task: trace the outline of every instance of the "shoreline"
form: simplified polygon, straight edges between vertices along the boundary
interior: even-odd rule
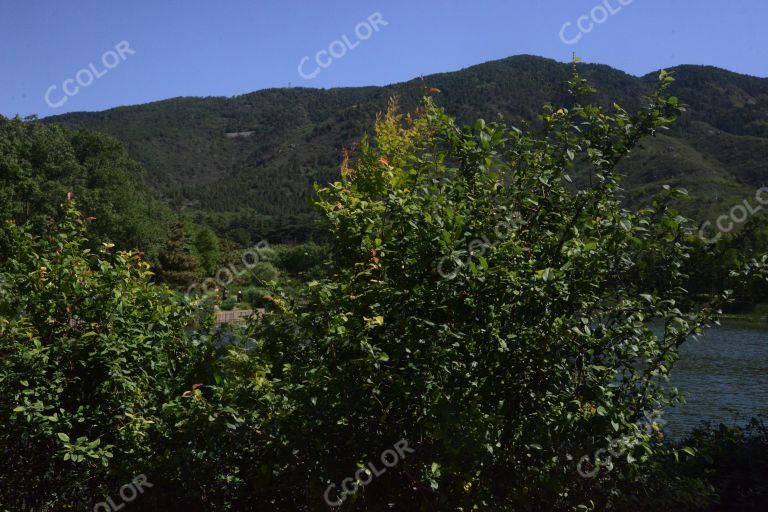
[[[747,327],[768,329],[768,318],[760,316],[737,314],[721,314],[716,317],[721,324],[736,325],[741,325]]]

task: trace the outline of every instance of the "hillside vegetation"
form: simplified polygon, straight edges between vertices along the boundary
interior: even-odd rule
[[[338,163],[345,148],[352,148],[393,95],[400,97],[404,110],[412,110],[427,88],[440,89],[434,99],[464,123],[481,117],[491,122],[499,115],[514,126],[540,125],[538,115],[541,104],[570,104],[565,84],[571,74],[569,65],[538,57],[518,56],[389,86],[322,90],[305,88],[268,89],[236,97],[180,98],[92,113],[74,113],[52,117],[44,121],[105,132],[126,143],[130,156],[146,166],[148,183],[159,190],[175,207],[188,210],[223,234],[245,229],[252,239],[300,240],[317,235],[309,202],[313,183],[327,184],[339,177]],[[754,189],[764,184],[768,166],[768,81],[712,67],[683,66],[671,69],[677,80],[670,91],[689,107],[673,130],[636,148],[619,170],[627,174],[624,184],[627,204],[638,205],[659,191],[664,183],[687,188],[691,198],[681,209],[696,221],[713,220],[736,204],[754,196]],[[631,109],[639,106],[641,97],[651,91],[658,73],[635,77],[603,65],[580,64],[579,71],[601,91],[592,101],[605,106],[614,101]]]

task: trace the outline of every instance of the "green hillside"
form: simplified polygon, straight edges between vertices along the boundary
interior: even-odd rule
[[[382,87],[340,88],[325,90],[302,88],[270,89],[235,97],[180,98],[92,113],[73,113],[44,119],[48,121],[105,132],[125,142],[130,156],[146,166],[148,184],[157,189],[175,209],[184,210],[223,233],[248,232],[253,241],[265,237],[283,240],[303,239],[312,236],[312,211],[307,200],[314,182],[324,183],[336,178],[343,148],[352,148],[393,94],[399,96],[405,110],[412,109],[425,90],[419,80]],[[687,187],[692,197],[682,208],[697,221],[713,220],[733,205],[754,197],[755,189],[763,184],[768,170],[768,81],[711,67],[683,66],[673,69],[677,78],[673,91],[690,108],[673,130],[646,144],[625,162],[627,201],[635,205],[666,184]],[[571,72],[570,65],[539,57],[518,56],[424,78],[427,85],[439,89],[435,100],[463,122],[479,117],[493,119],[500,113],[512,124],[535,123],[540,104],[569,102],[565,83]],[[655,82],[657,73],[637,78],[604,65],[580,64],[580,72],[600,91],[596,103],[617,99],[623,107],[633,110]]]

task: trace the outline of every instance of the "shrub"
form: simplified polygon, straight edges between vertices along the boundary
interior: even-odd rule
[[[234,309],[237,304],[236,299],[236,297],[230,296],[230,297],[223,301],[221,303],[219,307],[222,310],[226,311],[230,311]]]
[[[0,294],[0,426],[0,452],[4,456],[0,471],[0,506],[16,510],[88,510],[137,474],[151,471],[148,462],[155,454],[151,440],[165,400],[186,388],[182,368],[191,360],[194,350],[185,329],[195,319],[191,311],[168,288],[151,285],[149,267],[136,252],[115,252],[106,244],[97,254],[87,249],[86,222],[69,202],[65,219],[46,236],[38,237],[9,221],[0,229],[0,272],[6,279]]]
[[[279,271],[272,263],[266,262],[258,262],[251,267],[250,271],[253,283],[257,285],[263,285],[267,283],[277,281],[279,277]]]
[[[276,251],[278,255],[278,260],[280,268],[291,274],[299,274],[307,272],[319,266],[325,262],[327,258],[327,247],[311,242],[307,243],[294,245],[284,245],[276,247]]]
[[[265,297],[272,295],[270,291],[262,288],[250,287],[244,291],[243,295],[244,301],[248,303],[251,307],[256,308],[263,308],[267,306],[271,301]]]
[[[340,496],[349,507],[364,510],[369,503],[392,503],[399,509],[473,510],[602,509],[609,507],[621,481],[636,481],[653,454],[667,451],[657,439],[658,424],[642,429],[639,420],[673,400],[660,384],[678,357],[677,348],[692,334],[700,332],[714,309],[686,303],[682,265],[692,249],[685,222],[668,204],[680,192],[664,189],[648,207],[634,213],[622,208],[616,166],[642,138],[666,127],[681,110],[676,98],[664,94],[673,79],[662,72],[659,89],[635,116],[614,105],[610,111],[579,103],[590,90],[578,76],[570,83],[575,102],[568,108],[547,107],[541,116],[542,132],[533,136],[499,122],[461,127],[427,99],[416,118],[403,117],[394,105],[377,121],[375,141],[362,141],[360,154],[343,165],[341,181],[318,189],[318,206],[330,230],[331,277],[310,283],[307,294],[291,307],[281,303],[256,332],[297,411],[281,430],[301,452],[293,462],[310,501],[384,452],[403,439],[416,451],[359,492]],[[592,456],[610,447],[624,455],[610,468]],[[581,477],[576,464],[584,458],[597,468],[595,479]],[[589,186],[580,190],[571,184],[571,173],[579,172]],[[649,328],[651,320],[664,326],[659,336]]]
[[[740,511],[762,511],[768,509],[768,430],[762,421],[754,419],[743,428],[705,425],[696,429],[683,440],[673,444],[678,447],[690,447],[696,455],[682,454],[680,458],[667,454],[654,457],[638,485],[627,483],[621,487],[616,504],[617,509],[632,512],[650,510],[698,511],[707,510],[715,512]]]
[[[120,509],[119,490],[142,474],[151,485],[129,505],[134,510],[231,510],[231,504],[254,497],[244,480],[256,477],[270,488],[277,485],[265,463],[268,438],[264,419],[280,415],[281,397],[271,393],[267,367],[257,353],[248,354],[227,331],[212,331],[205,322],[197,333],[189,334],[196,313],[170,289],[152,284],[149,266],[134,252],[116,252],[106,246],[96,254],[87,249],[86,222],[69,202],[65,218],[44,237],[33,236],[27,229],[8,222],[0,230],[0,426],[0,455],[0,510],[61,511],[90,510],[111,496]],[[255,468],[246,476],[240,468]],[[269,463],[278,464],[279,458],[272,456]]]

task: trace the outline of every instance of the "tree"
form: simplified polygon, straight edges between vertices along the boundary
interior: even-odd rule
[[[183,223],[179,221],[172,228],[166,243],[159,253],[158,258],[158,268],[157,273],[159,281],[165,283],[174,288],[184,288],[194,283],[201,277],[200,264],[192,252],[190,238]]]
[[[208,276],[213,275],[217,269],[220,258],[220,245],[219,240],[213,230],[206,226],[194,226],[193,233],[193,244],[195,252],[204,273]]]
[[[139,248],[153,257],[162,243],[172,215],[168,207],[159,201],[143,183],[144,171],[139,164],[130,159],[123,144],[108,136],[84,130],[74,131],[61,126],[51,126],[38,122],[25,122],[0,116],[0,218],[15,220],[19,225],[29,221],[39,235],[45,231],[52,219],[60,217],[59,203],[68,192],[73,192],[87,216],[92,217],[89,238],[95,250],[104,242],[113,242],[121,249]]]
[[[231,510],[231,502],[252,498],[252,489],[245,486],[239,469],[261,464],[250,476],[264,474],[266,419],[286,413],[281,398],[271,394],[266,368],[257,353],[247,354],[237,341],[212,329],[211,321],[199,323],[195,309],[168,287],[152,283],[150,267],[138,252],[116,251],[109,243],[96,252],[89,250],[88,222],[70,201],[61,209],[64,213],[44,237],[37,236],[29,225],[19,226],[8,220],[0,228],[0,452],[4,455],[0,471],[0,510],[106,510],[108,497],[121,509],[136,482],[149,482],[130,505],[137,511],[170,510]]]
[[[307,293],[292,308],[279,302],[259,330],[266,351],[274,356],[273,371],[298,406],[284,430],[292,445],[303,447],[295,459],[295,485],[310,485],[310,500],[326,491],[352,509],[365,503],[395,503],[397,509],[470,510],[605,509],[619,481],[635,479],[653,452],[661,451],[658,422],[643,423],[675,398],[662,387],[682,343],[705,326],[716,305],[698,306],[687,301],[682,266],[692,249],[686,221],[668,206],[677,191],[663,189],[650,205],[634,213],[621,207],[617,165],[641,139],[667,127],[682,110],[676,98],[665,94],[673,78],[662,72],[659,88],[635,116],[615,105],[610,110],[580,103],[592,91],[578,75],[569,83],[574,100],[568,108],[545,107],[541,117],[542,132],[534,136],[499,122],[460,127],[428,98],[414,118],[399,113],[395,102],[377,122],[375,140],[363,140],[358,157],[343,164],[341,181],[318,189],[318,207],[329,228],[333,277],[310,283]],[[370,474],[355,471],[403,439],[414,452],[371,482]],[[635,271],[639,261],[652,261],[653,282]],[[571,185],[571,173],[588,172],[585,189]],[[337,483],[354,474],[357,482],[342,489]],[[286,347],[281,339],[311,340]],[[608,449],[623,456],[607,462]],[[580,473],[595,470],[596,479],[582,477]],[[651,322],[659,322],[661,333],[651,330]]]
[[[253,283],[258,286],[263,286],[271,282],[277,281],[279,277],[279,271],[271,262],[257,262],[250,268],[250,272]]]
[[[308,242],[303,244],[291,245],[283,245],[277,247],[279,266],[287,272],[296,275],[307,272],[320,266],[325,262],[327,254],[327,248],[314,242]]]

